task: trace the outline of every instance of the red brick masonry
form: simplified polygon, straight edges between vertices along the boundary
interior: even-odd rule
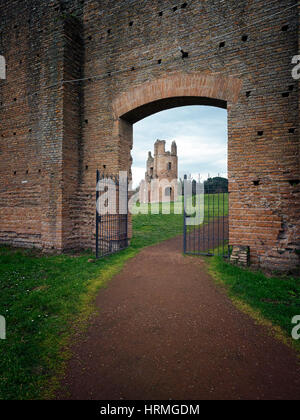
[[[298,82],[292,78],[292,59],[299,51],[299,11],[294,0],[275,2],[256,1],[204,2],[200,0],[174,3],[175,10],[166,2],[158,0],[140,2],[81,0],[61,1],[5,0],[0,3],[1,53],[7,61],[7,80],[0,80],[0,243],[62,250],[94,247],[95,225],[95,173],[97,168],[111,173],[131,169],[132,125],[141,119],[158,111],[182,105],[204,104],[228,108],[228,130],[230,201],[230,244],[237,246],[250,246],[251,264],[283,271],[299,270],[300,238],[299,101]],[[66,83],[61,82],[82,78],[86,81]],[[179,47],[189,54],[183,59]]]

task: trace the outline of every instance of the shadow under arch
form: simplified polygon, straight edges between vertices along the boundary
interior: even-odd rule
[[[184,97],[177,97],[165,98],[152,102],[143,105],[128,112],[120,117],[121,118],[129,123],[134,124],[139,121],[147,117],[159,112],[170,109],[179,107],[195,105],[203,105],[212,106],[224,109],[227,109],[227,102],[223,100],[201,97],[193,97],[188,96]]]

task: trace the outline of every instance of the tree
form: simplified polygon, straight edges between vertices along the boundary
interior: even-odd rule
[[[219,177],[216,177],[212,178],[208,178],[204,183],[204,189],[205,193],[227,193],[228,191],[228,180],[227,178]]]

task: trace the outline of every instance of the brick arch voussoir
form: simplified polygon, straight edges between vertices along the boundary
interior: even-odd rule
[[[190,97],[209,98],[226,102],[230,106],[234,105],[238,100],[242,85],[242,80],[229,76],[205,74],[197,73],[174,73],[158,79],[153,80],[132,88],[116,97],[113,102],[113,110],[114,116],[117,120],[129,112],[146,104],[168,98],[177,97]]]

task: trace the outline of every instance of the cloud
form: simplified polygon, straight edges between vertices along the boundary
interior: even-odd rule
[[[206,177],[208,173],[213,176],[220,174],[226,175],[227,171],[227,114],[226,110],[205,106],[188,106],[164,111],[151,116],[141,121],[134,125],[133,172],[133,179],[134,185],[137,185],[144,176],[148,151],[153,151],[154,142],[158,139],[163,139],[167,141],[167,150],[170,150],[171,141],[175,140],[178,146],[179,168],[179,176],[186,174],[201,174]]]

